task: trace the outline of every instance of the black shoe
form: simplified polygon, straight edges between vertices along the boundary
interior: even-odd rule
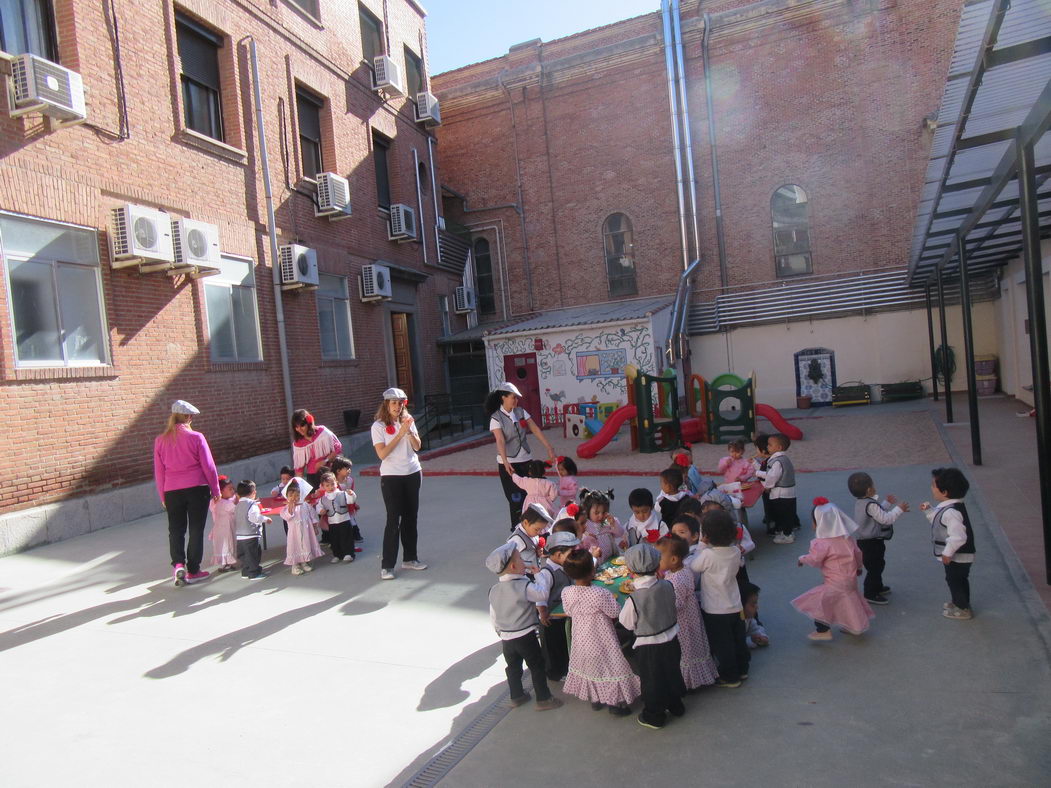
[[[591,707],[593,711],[600,711],[605,708],[605,704],[598,702],[591,702]]]
[[[360,530],[359,526],[352,526],[353,533],[353,537],[354,541],[364,541],[364,538]]]
[[[257,580],[266,579],[270,575],[265,572],[260,572],[259,574],[253,575],[242,575],[242,579],[249,580]]]
[[[664,727],[665,723],[664,719],[657,719],[647,718],[644,713],[637,716],[637,721],[641,726],[656,730]]]
[[[882,594],[879,594],[874,597],[865,597],[866,601],[873,605],[885,605],[889,604],[889,600],[885,598]]]
[[[614,716],[619,717],[629,716],[631,712],[630,706],[616,705],[611,705],[609,708],[609,713]]]
[[[686,708],[680,700],[676,705],[668,707],[668,713],[675,717],[681,717],[685,714]]]
[[[883,586],[880,591],[880,594],[885,595],[891,593],[891,588],[888,586]]]

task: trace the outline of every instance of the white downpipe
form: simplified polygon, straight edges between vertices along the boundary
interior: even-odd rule
[[[440,217],[434,160],[433,148],[434,140],[432,136],[428,134],[428,153],[434,212],[434,236],[436,248],[437,261],[441,263],[441,254],[439,232],[439,217]]]
[[[416,185],[417,199],[417,203],[419,214],[419,220],[422,225],[424,221],[423,204],[422,199],[422,189],[419,171],[419,166],[420,162],[417,149],[414,147],[412,151],[414,159],[414,173]],[[425,236],[422,243],[423,255],[423,261],[424,265],[428,265],[427,241]]]

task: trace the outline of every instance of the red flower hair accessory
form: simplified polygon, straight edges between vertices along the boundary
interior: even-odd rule
[[[692,450],[692,443],[686,441],[683,445],[685,449]]]
[[[229,482],[229,477],[225,475],[219,475],[218,477],[218,481],[220,485],[222,485],[228,482]]]
[[[814,498],[812,503],[815,507],[825,505],[830,503],[829,499],[822,496]]]
[[[680,454],[676,456],[674,461],[675,465],[685,468],[689,467],[692,464],[690,458],[685,454]]]
[[[306,423],[313,427],[315,420],[313,414],[306,412],[305,419]]]
[[[385,429],[386,429],[387,434],[391,435],[395,434],[397,430],[393,424],[388,424]]]
[[[570,503],[566,508],[566,512],[569,516],[574,518],[578,515],[580,511],[580,507],[575,503]]]
[[[565,459],[566,459],[565,456],[557,456],[556,459],[556,463],[559,464],[564,463]]]

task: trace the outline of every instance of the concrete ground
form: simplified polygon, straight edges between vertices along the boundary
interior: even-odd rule
[[[268,580],[249,584],[234,574],[176,590],[167,575],[164,518],[156,516],[0,559],[0,670],[7,679],[2,723],[5,787],[60,784],[180,786],[193,779],[235,785],[404,785],[449,744],[461,758],[442,779],[441,786],[503,786],[522,782],[590,786],[700,781],[715,785],[1044,785],[1051,760],[1045,745],[1051,730],[1049,619],[992,516],[1002,491],[971,473],[979,556],[972,575],[975,620],[950,622],[939,615],[947,593],[922,514],[906,514],[889,546],[886,580],[893,587],[892,604],[879,608],[871,631],[859,638],[837,633],[832,644],[807,641],[808,622],[791,608],[790,599],[819,582],[818,572],[795,566],[808,532],[793,546],[774,546],[763,533],[749,573],[762,590],[761,614],[773,645],[754,654],[750,680],[739,690],[708,689],[687,699],[688,715],[656,733],[571,700],[559,711],[538,714],[528,707],[506,712],[499,651],[487,617],[486,591],[493,580],[481,560],[505,536],[504,503],[496,478],[435,477],[425,480],[420,545],[430,569],[380,582],[377,555],[382,513],[377,478],[358,478],[367,550],[349,567],[318,562],[313,574],[295,578],[280,564]],[[928,498],[930,462],[875,469],[877,487],[915,503]],[[849,507],[844,470],[801,474],[800,501],[822,494]],[[626,514],[626,492],[646,482],[637,477],[598,477],[593,482],[618,489],[615,513]],[[276,524],[267,561],[280,563],[282,535]],[[841,411],[842,435],[851,436],[851,411]],[[481,740],[471,750],[462,744],[464,731]],[[938,450],[959,456],[953,437]]]

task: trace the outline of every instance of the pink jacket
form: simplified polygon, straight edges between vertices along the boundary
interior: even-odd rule
[[[512,479],[516,485],[527,493],[522,505],[523,511],[533,503],[540,503],[548,512],[552,516],[556,513],[553,504],[558,496],[558,489],[553,483],[546,479],[537,479],[513,474]]]
[[[207,442],[203,435],[188,428],[184,425],[178,425],[174,442],[162,436],[157,436],[154,445],[154,473],[157,490],[163,503],[165,491],[178,490],[204,485],[208,485],[212,498],[220,495],[217,471]]]
[[[754,475],[754,469],[751,461],[744,457],[735,460],[729,456],[725,456],[718,462],[717,472],[723,475],[725,483],[741,482],[746,481]]]
[[[571,503],[575,502],[578,492],[578,483],[576,477],[571,475],[559,477],[558,492],[561,507],[564,507]]]
[[[854,540],[845,536],[827,538],[816,538],[811,541],[809,553],[799,557],[799,562],[808,566],[819,568],[827,585],[837,586],[856,590],[858,571],[862,566],[862,555]]]

